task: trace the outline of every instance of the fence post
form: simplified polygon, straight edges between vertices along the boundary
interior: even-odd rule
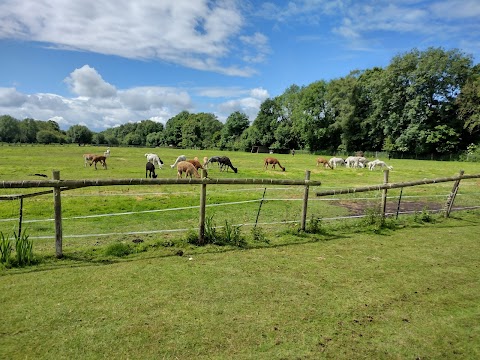
[[[445,218],[449,217],[456,195],[458,191],[459,186],[461,179],[457,179],[454,183],[452,190],[447,199],[447,202],[445,206],[445,212],[444,216]],[[460,176],[464,175],[464,170],[460,170]]]
[[[307,210],[309,191],[309,184],[305,185],[303,203],[302,215],[301,224],[301,230],[305,232],[306,226]],[[310,180],[310,171],[306,169],[305,178],[306,181]]]
[[[387,190],[386,188],[382,190],[381,213],[383,219],[384,218],[385,218],[386,209],[387,197]],[[389,170],[387,169],[388,170],[384,170],[384,184],[388,184],[389,176]]]
[[[19,220],[18,231],[18,235],[20,238],[22,229],[23,213],[23,197],[20,197],[20,201],[19,205],[20,209],[19,210]]]
[[[63,256],[62,239],[62,224],[61,201],[61,191],[60,187],[53,187],[54,201],[54,205],[55,227],[55,234],[56,244],[55,242],[56,256],[57,258],[61,258]],[[60,180],[60,172],[57,170],[53,170],[53,180]]]
[[[205,241],[204,237],[205,233],[205,218],[206,196],[206,184],[201,184],[200,203],[199,229],[199,236],[198,240],[200,245],[203,245]],[[202,179],[205,178],[205,171],[203,168],[201,171],[201,175]]]

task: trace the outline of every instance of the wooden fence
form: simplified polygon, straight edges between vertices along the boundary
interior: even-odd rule
[[[54,204],[56,255],[59,258],[63,256],[62,214],[61,203],[61,192],[67,190],[95,186],[115,186],[156,185],[189,185],[196,184],[200,185],[200,203],[199,226],[199,244],[204,244],[205,224],[206,190],[207,185],[225,184],[258,185],[274,185],[305,186],[303,202],[303,208],[301,222],[301,228],[305,230],[307,214],[307,205],[310,186],[321,186],[321,181],[310,181],[310,171],[306,170],[305,180],[275,179],[212,179],[206,178],[203,169],[201,178],[182,178],[130,179],[60,180],[60,171],[53,171],[53,180],[0,181],[0,187],[5,189],[22,188],[53,188],[53,190],[44,191],[31,194],[3,196],[0,199],[9,200],[20,199],[20,209],[19,234],[21,230],[22,204],[23,198],[40,195],[53,192]]]
[[[46,188],[53,189],[29,194],[0,196],[0,200],[9,200],[20,199],[19,234],[21,230],[22,214],[22,204],[23,198],[46,194],[53,192],[55,221],[55,245],[57,257],[63,257],[63,250],[61,191],[86,187],[110,186],[161,185],[170,185],[195,184],[200,185],[200,206],[198,235],[200,244],[204,243],[206,195],[207,185],[225,184],[236,185],[271,185],[304,186],[303,202],[301,218],[301,229],[305,230],[307,214],[309,191],[310,186],[321,186],[321,181],[310,181],[310,171],[306,170],[305,180],[273,179],[210,179],[203,176],[199,179],[177,179],[173,178],[141,179],[110,179],[60,180],[60,171],[53,171],[53,180],[0,181],[0,187],[5,189]],[[325,196],[382,190],[381,211],[383,217],[385,213],[388,189],[391,189],[446,182],[455,182],[448,197],[443,210],[446,217],[450,214],[461,180],[468,179],[480,178],[480,174],[466,176],[462,170],[458,176],[398,183],[388,183],[389,170],[384,170],[384,184],[362,187],[317,191],[316,196]]]

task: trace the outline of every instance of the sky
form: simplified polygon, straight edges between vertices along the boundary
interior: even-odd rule
[[[280,95],[291,85],[306,86],[318,80],[328,81],[348,75],[352,71],[388,66],[394,56],[401,55],[415,49],[424,50],[430,47],[440,47],[446,50],[457,49],[473,57],[474,65],[480,61],[480,0],[396,0],[297,0],[285,1],[215,0],[0,0],[0,115],[10,115],[18,119],[55,120],[63,131],[74,125],[84,125],[97,132],[126,123],[150,119],[164,124],[181,111],[214,113],[222,123],[235,111],[244,112],[253,122],[263,101]]]

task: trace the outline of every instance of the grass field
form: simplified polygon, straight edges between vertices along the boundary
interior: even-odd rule
[[[198,227],[198,212],[200,189],[198,185],[124,186],[92,187],[62,192],[64,252],[69,253],[101,248],[113,242],[139,240],[143,241],[143,246],[156,246],[177,241]],[[304,179],[306,170],[311,170],[311,180],[320,180],[323,186],[310,188],[310,197],[307,217],[328,219],[352,214],[352,208],[345,206],[347,201],[358,199],[358,207],[363,208],[379,205],[380,191],[322,198],[317,198],[314,193],[319,190],[374,185],[383,183],[383,172],[363,169],[347,169],[327,170],[316,166],[316,156],[311,154],[275,155],[286,168],[285,172],[263,168],[264,154],[163,148],[154,150],[165,163],[164,169],[157,171],[159,177],[176,178],[176,171],[170,167],[178,155],[185,154],[188,158],[227,154],[239,170],[237,174],[219,171],[215,164],[210,170],[209,178],[251,178]],[[39,173],[52,177],[52,170],[59,170],[61,179],[118,179],[143,178],[145,173],[145,153],[153,150],[148,148],[112,148],[107,170],[84,167],[82,153],[102,153],[104,148],[69,145],[58,146],[1,146],[0,180],[22,180],[43,179],[32,174]],[[228,224],[241,226],[242,232],[247,236],[256,220],[269,235],[284,230],[300,220],[304,187],[244,185],[212,185],[207,188],[207,216],[218,226]],[[37,254],[54,254],[53,198],[51,194],[23,200],[23,228],[34,240]],[[391,159],[388,163],[394,166],[389,179],[390,183],[453,176],[463,170],[468,174],[480,173],[480,166],[475,163],[443,162]],[[416,205],[416,212],[431,206],[438,208],[444,205],[453,183],[438,184],[406,188],[402,192],[403,204],[409,202]],[[19,201],[2,201],[0,212],[0,231],[11,234],[18,229]],[[480,205],[479,179],[462,181],[456,206]],[[1,195],[33,192],[46,189],[0,189]],[[390,207],[395,208],[400,189],[389,191]],[[265,200],[259,212],[260,200],[265,192]],[[166,249],[167,254],[175,249]]]
[[[199,190],[197,185],[84,188],[62,192],[65,258],[54,259],[54,239],[41,237],[54,235],[53,222],[35,221],[53,217],[52,195],[24,199],[24,228],[34,239],[34,252],[40,261],[33,266],[0,269],[0,301],[2,308],[0,327],[0,358],[11,359],[320,359],[475,359],[480,357],[480,248],[478,238],[480,227],[480,210],[455,211],[449,219],[420,210],[411,216],[405,216],[381,229],[361,219],[328,221],[329,217],[347,215],[352,212],[332,197],[321,201],[315,197],[315,190],[375,185],[383,182],[383,172],[351,169],[324,170],[315,166],[316,155],[277,155],[287,172],[262,169],[264,154],[225,152],[239,170],[238,174],[210,170],[209,177],[272,178],[304,179],[306,169],[311,170],[311,179],[323,181],[321,187],[310,189],[309,215],[322,219],[314,233],[300,233],[294,221],[298,222],[303,188],[268,186],[259,219],[266,242],[248,239],[247,246],[194,246],[185,242],[185,232],[167,233],[155,230],[193,228],[198,225],[198,207],[179,212],[168,209],[199,205]],[[146,148],[113,148],[107,171],[83,168],[83,152],[101,152],[105,149],[73,146],[1,146],[0,180],[39,179],[31,174],[59,171],[62,179],[143,178]],[[261,198],[265,188],[256,186],[208,185],[207,204],[207,214],[220,226],[226,220],[233,224],[254,223],[259,207],[258,202],[219,206],[227,202],[243,202]],[[390,183],[453,176],[462,169],[467,174],[480,173],[476,163],[436,162],[391,159]],[[404,189],[403,198],[421,205],[444,202],[452,182]],[[175,171],[168,166],[182,153],[190,158],[216,155],[221,152],[165,149],[155,149],[166,164],[159,177],[176,177]],[[16,229],[18,218],[18,201],[2,201],[0,209],[0,232],[11,233]],[[479,205],[479,180],[462,180],[456,205]],[[132,255],[117,257],[104,253],[110,243],[130,243],[141,239]],[[367,202],[368,206],[379,202],[379,192],[342,195],[341,201]],[[1,195],[36,191],[21,189],[1,189]],[[249,237],[251,226],[241,225],[242,234]],[[148,229],[152,234],[121,234]],[[399,190],[391,190],[389,196],[399,196]],[[88,236],[92,233],[112,233],[104,236]]]

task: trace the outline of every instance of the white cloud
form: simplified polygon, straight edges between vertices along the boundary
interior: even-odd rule
[[[235,0],[210,1],[206,0],[186,0],[164,1],[138,0],[134,1],[116,0],[90,0],[76,1],[54,0],[5,0],[0,3],[0,39],[16,39],[40,42],[55,48],[85,51],[134,59],[149,59],[160,60],[200,70],[206,70],[234,76],[250,76],[256,72],[243,62],[240,56],[236,56],[232,51],[238,38],[242,34],[245,21],[240,7],[242,2]],[[256,44],[252,44],[250,51],[254,53],[260,50]]]
[[[64,80],[70,87],[73,93],[82,96],[98,98],[111,97],[116,95],[116,90],[114,86],[104,81],[95,69],[85,64],[81,69],[76,69]]]
[[[27,118],[32,118],[45,121],[50,119],[56,121],[63,131],[76,124],[84,125],[94,131],[100,131],[126,123],[150,119],[154,121],[165,123],[171,118],[184,110],[195,112],[211,112],[217,115],[220,120],[225,120],[233,111],[243,111],[252,121],[258,112],[261,102],[270,96],[264,88],[243,89],[238,87],[191,88],[193,89],[166,87],[134,87],[126,89],[119,89],[103,80],[101,75],[94,69],[86,65],[79,69],[75,69],[69,76],[67,81],[76,96],[68,97],[48,93],[24,94],[13,88],[0,88],[0,114],[8,114],[20,120]],[[211,103],[210,99],[224,99],[222,103]],[[201,106],[205,97],[210,105]],[[194,100],[189,94],[194,94]]]

